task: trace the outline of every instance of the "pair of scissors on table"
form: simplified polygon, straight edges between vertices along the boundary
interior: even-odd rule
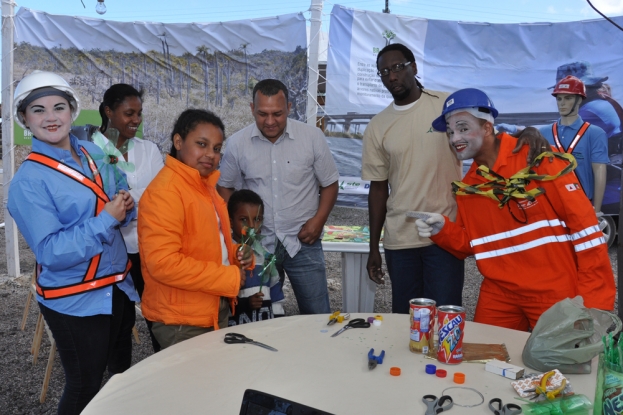
[[[427,410],[425,415],[435,415],[448,410],[453,407],[453,401],[451,397],[447,395],[444,395],[438,398],[433,395],[426,395],[421,399],[427,406]]]
[[[357,318],[352,320],[342,328],[332,335],[331,336],[331,337],[335,337],[340,334],[346,330],[353,328],[368,328],[370,327],[370,323],[361,318]]]
[[[514,403],[503,405],[501,398],[495,398],[490,400],[489,405],[489,409],[496,415],[512,415],[521,414],[522,410],[520,406]]]
[[[247,343],[259,346],[275,352],[279,350],[272,347],[262,343],[253,340],[241,334],[235,333],[226,333],[224,340],[227,344]]]

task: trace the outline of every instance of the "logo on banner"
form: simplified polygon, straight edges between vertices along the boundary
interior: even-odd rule
[[[392,31],[390,30],[386,30],[382,32],[382,35],[385,40],[385,46],[386,46],[390,45],[392,40],[396,38],[396,34]]]
[[[339,191],[340,193],[355,194],[367,194],[370,186],[370,182],[361,180],[361,178],[351,177],[341,177],[338,183]]]

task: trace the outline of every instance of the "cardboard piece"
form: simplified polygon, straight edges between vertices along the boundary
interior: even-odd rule
[[[511,364],[506,362],[494,359],[486,363],[485,368],[486,371],[511,379],[515,380],[521,378],[524,374],[524,368],[517,366]]]

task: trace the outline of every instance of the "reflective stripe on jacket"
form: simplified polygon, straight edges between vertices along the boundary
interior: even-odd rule
[[[530,300],[554,303],[567,297],[582,295],[586,306],[609,310],[613,309],[615,292],[614,279],[603,234],[598,227],[595,212],[582,190],[575,174],[570,173],[551,181],[534,181],[527,186],[528,190],[538,187],[545,189],[545,193],[533,201],[513,200],[501,208],[494,200],[479,195],[457,196],[458,214],[456,224],[447,219],[440,233],[430,239],[461,259],[474,254],[479,269],[485,278],[481,289],[490,292],[523,301]],[[504,177],[510,177],[525,166],[528,147],[524,146],[517,154],[511,154],[517,140],[502,133],[498,157],[492,170]],[[546,157],[535,171],[540,174],[555,174],[564,167],[564,162],[554,158],[552,163]],[[475,163],[462,181],[469,184],[483,183],[484,179],[475,174]]]
[[[62,286],[48,287],[44,287],[40,285],[38,279],[40,271],[38,266],[37,271],[36,287],[37,293],[45,299],[55,299],[83,293],[88,291],[106,287],[115,284],[124,280],[129,272],[132,263],[128,260],[124,272],[107,275],[97,276],[97,272],[101,258],[101,252],[90,259],[88,267],[83,279],[80,283]],[[56,172],[64,175],[78,182],[91,190],[96,198],[96,209],[93,216],[99,215],[104,208],[105,204],[111,200],[103,189],[103,184],[101,176],[93,159],[85,148],[80,148],[88,161],[88,165],[95,180],[89,179],[80,172],[52,158],[40,153],[31,152],[25,160],[35,162],[47,167]]]

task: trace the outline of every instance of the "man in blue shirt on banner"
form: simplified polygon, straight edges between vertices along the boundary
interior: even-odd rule
[[[600,216],[606,181],[606,165],[609,161],[608,154],[608,142],[604,130],[583,120],[579,114],[579,109],[586,96],[586,89],[584,84],[579,78],[568,75],[557,83],[552,94],[556,99],[560,116],[559,120],[552,125],[542,127],[539,129],[541,133],[557,151],[570,153],[576,158],[578,165],[575,171],[586,195],[591,201],[598,216]]]

